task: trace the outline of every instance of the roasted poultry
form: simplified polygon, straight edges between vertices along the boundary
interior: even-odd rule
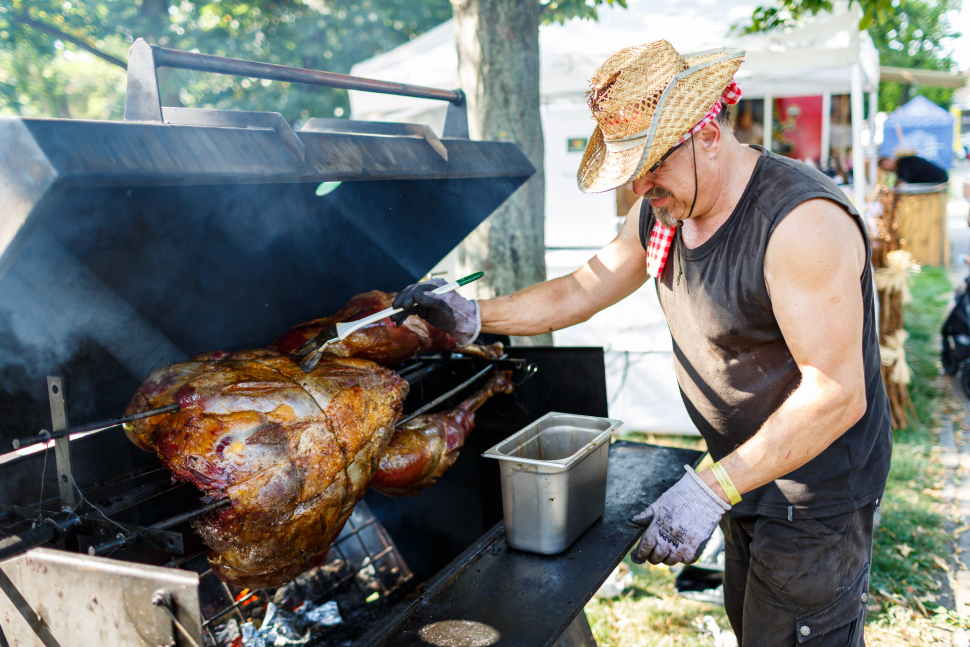
[[[434,351],[454,351],[469,355],[493,358],[501,356],[504,352],[501,345],[483,346],[470,345],[462,348],[456,348],[456,340],[413,314],[399,327],[387,318],[363,327],[352,333],[345,339],[330,345],[325,351],[329,354],[342,357],[355,357],[372,361],[382,365],[396,364],[422,353]],[[305,343],[313,339],[327,326],[341,322],[355,321],[390,307],[396,294],[377,291],[372,291],[352,297],[340,311],[331,316],[302,323],[295,326],[288,332],[274,340],[269,348],[285,354],[293,354]]]
[[[233,505],[198,521],[195,526],[210,550],[208,557],[214,573],[224,581],[249,588],[279,587],[307,569],[327,550],[367,488],[392,437],[408,388],[406,381],[381,365],[401,362],[425,351],[457,351],[492,358],[503,355],[502,345],[455,349],[455,339],[413,315],[399,328],[388,319],[370,324],[330,347],[314,370],[304,374],[292,353],[329,324],[358,319],[389,306],[396,295],[374,291],[353,297],[336,315],[301,324],[275,340],[269,349],[205,354],[155,371],[141,386],[128,406],[127,414],[178,403],[182,409],[125,425],[127,436],[142,449],[155,452],[176,479],[193,483],[205,494],[205,502],[230,497]],[[397,496],[412,494],[433,483],[455,460],[458,450],[474,424],[474,411],[494,393],[512,388],[506,378],[493,378],[488,387],[452,411],[411,421],[402,431],[376,489]]]
[[[456,461],[460,449],[475,425],[475,411],[495,394],[512,392],[511,371],[504,371],[495,373],[483,388],[453,409],[443,413],[419,416],[397,428],[388,447],[380,459],[379,467],[374,474],[370,484],[371,488],[386,495],[398,497],[415,495],[435,482]]]
[[[182,410],[125,425],[126,434],[141,448],[154,451],[177,479],[194,483],[205,495],[206,502],[230,496],[233,505],[198,521],[195,526],[210,550],[208,556],[213,572],[225,582],[250,588],[279,587],[310,567],[331,545],[364,492],[390,440],[408,390],[407,383],[390,370],[357,358],[325,357],[311,373],[305,375],[292,358],[266,349],[229,354],[220,352],[195,357],[192,361],[160,368],[143,383],[127,409],[132,413],[177,402]]]

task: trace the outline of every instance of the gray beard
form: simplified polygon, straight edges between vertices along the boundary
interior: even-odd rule
[[[666,207],[654,207],[653,212],[654,216],[664,227],[671,228],[678,226],[679,221],[672,216],[670,210]],[[658,186],[654,186],[651,190],[645,193],[643,199],[652,199],[673,196],[671,192]]]

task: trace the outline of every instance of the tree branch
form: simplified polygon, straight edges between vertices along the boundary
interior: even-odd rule
[[[57,38],[68,42],[112,64],[127,70],[126,63],[89,45],[82,40],[50,26],[35,20],[25,15],[14,15],[12,19],[19,23],[49,34]]]

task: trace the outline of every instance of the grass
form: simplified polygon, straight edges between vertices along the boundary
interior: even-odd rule
[[[936,599],[952,548],[952,537],[945,532],[947,517],[939,501],[946,473],[933,451],[946,391],[944,380],[940,375],[938,332],[945,316],[951,284],[944,269],[926,268],[913,280],[913,300],[905,309],[904,326],[910,334],[906,346],[907,360],[914,373],[910,391],[915,415],[908,428],[896,431],[892,466],[882,506],[882,520],[874,539],[871,586],[876,602],[876,615],[902,603],[918,610],[936,608]]]
[[[674,587],[674,575],[667,566],[635,565],[627,558],[624,562],[633,572],[633,581],[621,597],[611,600],[592,600],[586,607],[586,614],[599,647],[668,646],[688,646],[713,645],[712,635],[702,628],[705,616],[711,616],[721,629],[730,630],[723,607],[688,600],[679,596]]]
[[[946,475],[935,448],[942,414],[961,410],[962,403],[948,402],[946,383],[940,374],[938,332],[943,320],[952,286],[944,269],[926,268],[912,282],[913,301],[907,306],[903,322],[910,335],[906,344],[907,360],[914,373],[910,391],[913,402],[914,420],[907,429],[894,431],[893,463],[881,509],[883,518],[874,538],[869,611],[865,636],[869,647],[892,647],[925,643],[958,644],[957,634],[970,630],[970,619],[959,617],[939,604],[939,595],[952,572],[954,536],[946,524],[954,522],[953,512],[941,498]],[[592,600],[585,609],[598,644],[605,646],[664,645],[715,645],[713,634],[698,627],[708,615],[724,630],[729,626],[723,609],[678,597],[673,585],[674,576],[666,567],[632,566],[633,584],[621,597],[613,600]],[[627,439],[703,450],[703,441],[697,438],[661,437],[634,433],[627,434]]]

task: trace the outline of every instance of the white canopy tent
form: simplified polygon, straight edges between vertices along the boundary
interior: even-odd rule
[[[600,8],[600,21],[575,20],[540,27],[540,88],[543,105],[566,102],[585,106],[584,95],[593,72],[609,56],[620,48],[664,38],[682,52],[727,46],[746,50],[745,62],[735,77],[748,99],[822,95],[825,106],[832,94],[852,94],[854,168],[860,173],[865,165],[861,141],[863,92],[869,92],[873,107],[879,78],[879,57],[869,35],[857,28],[862,12],[856,4],[850,8],[844,0],[837,0],[834,12],[807,18],[798,26],[766,34],[729,36],[732,26],[748,19],[757,3],[746,0],[683,0],[675,4],[653,0],[630,0],[628,9],[607,6]],[[354,66],[353,75],[445,88],[457,87],[457,57],[453,24],[449,21],[407,44]],[[445,110],[440,103],[424,100],[351,92],[351,111],[357,118],[402,121],[418,120],[440,130]],[[859,202],[864,198],[863,183],[859,182],[855,197]],[[823,141],[823,156],[828,154],[827,142]],[[823,140],[829,130],[823,124]],[[771,128],[765,128],[766,137],[770,137]]]
[[[619,48],[665,38],[683,53],[724,46],[743,48],[747,53],[736,78],[747,99],[823,95],[823,151],[828,152],[828,110],[831,94],[852,94],[853,166],[859,178],[854,198],[859,205],[864,198],[862,128],[864,91],[874,104],[879,75],[878,54],[866,32],[858,32],[859,10],[839,0],[834,13],[811,17],[797,27],[773,33],[738,37],[727,35],[732,26],[749,18],[756,2],[741,0],[682,0],[674,4],[657,0],[628,0],[629,9],[601,6],[599,22],[575,20],[540,27],[541,98],[545,142],[547,267],[549,279],[572,271],[615,236],[619,224],[614,193],[584,195],[576,188],[575,175],[582,153],[567,146],[567,140],[588,138],[594,126],[585,101],[588,80],[600,64]],[[652,283],[581,325],[555,333],[556,344],[606,346],[611,413],[637,429],[661,433],[697,434],[681,402],[673,371],[672,344]],[[353,67],[352,75],[450,89],[458,86],[454,26],[450,21],[404,45]],[[444,121],[444,106],[438,102],[401,97],[350,92],[352,117],[358,119],[426,123],[440,134]],[[770,146],[771,127],[765,126],[766,144]]]

